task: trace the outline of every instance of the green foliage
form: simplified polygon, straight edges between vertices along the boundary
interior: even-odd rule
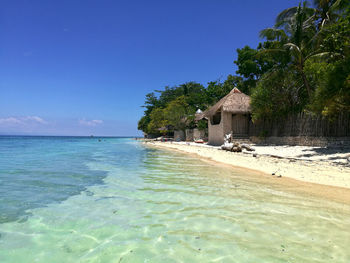
[[[157,106],[164,107],[170,102],[181,96],[185,96],[188,101],[189,104],[194,106],[195,107],[200,107],[206,104],[205,97],[205,90],[204,86],[198,83],[194,82],[186,82],[188,83],[180,84],[182,85],[172,87],[166,86],[164,91],[155,91],[159,93],[160,93],[159,100],[158,98]]]
[[[310,103],[309,107],[312,112],[319,113],[325,116],[332,117],[342,112],[350,112],[350,58],[340,60],[334,63],[310,63],[307,68],[309,75],[313,77],[312,80],[315,86],[317,87],[313,101]]]
[[[242,92],[246,92],[244,89],[243,82],[243,78],[239,76],[229,75],[228,76],[226,80],[225,80],[223,84],[223,88],[225,95],[229,93],[232,89],[236,87],[242,91]]]
[[[237,73],[243,76],[245,80],[252,81],[257,81],[267,72],[272,69],[276,62],[276,59],[279,60],[279,55],[268,54],[267,52],[260,52],[265,49],[274,45],[271,41],[263,44],[259,43],[258,49],[253,49],[246,45],[243,49],[237,49],[238,59],[234,62],[238,67]]]
[[[146,108],[146,113],[149,114],[154,108],[158,106],[158,100],[154,93],[153,92],[151,93],[146,94],[146,96],[145,105],[142,107]]]
[[[204,130],[208,128],[208,124],[206,120],[199,120],[197,124],[197,128],[200,130]]]
[[[185,102],[195,111],[197,109],[203,109],[208,107],[208,100],[204,86],[198,83],[192,82],[191,82],[183,84],[179,86],[183,88],[184,92],[184,94],[183,94]]]
[[[303,2],[297,7],[288,8],[280,13],[276,19],[276,23],[274,28],[265,29],[260,32],[261,37],[265,37],[269,40],[274,40],[271,38],[275,36],[275,40],[278,41],[283,48],[278,47],[269,51],[282,52],[290,54],[290,62],[302,77],[303,86],[307,91],[310,100],[313,92],[312,91],[305,75],[304,68],[305,61],[314,54],[311,48],[313,42],[313,38],[316,32],[316,28],[313,22],[312,18],[315,14],[315,9],[309,8],[306,2]],[[275,30],[283,31],[283,38],[280,37],[281,33],[278,36],[271,33]]]
[[[237,49],[237,54],[238,56],[236,61],[233,62],[239,67],[236,73],[237,73],[241,75],[246,79],[256,80],[260,78],[261,72],[261,67],[260,62],[257,55],[258,51],[249,47],[250,46],[245,46],[245,47],[241,49]]]
[[[150,121],[150,116],[148,115],[144,115],[138,122],[138,130],[141,130],[147,133],[148,131],[148,124],[149,124],[151,120]]]
[[[158,90],[154,91],[159,94],[158,98],[154,92],[147,94],[144,107],[145,109],[144,116],[138,121],[138,128],[146,133],[158,134],[162,133],[161,128],[164,127],[183,130],[187,128],[193,128],[199,125],[201,127],[207,127],[207,123],[200,122],[197,124],[194,119],[195,117],[195,111],[198,109],[205,110],[229,93],[235,86],[242,87],[243,78],[238,76],[228,75],[227,79],[222,83],[217,81],[208,83],[207,87],[195,82],[189,82],[173,87],[166,86],[164,90]]]
[[[332,51],[338,54],[342,57],[350,57],[350,6],[344,12],[337,22],[323,28],[320,33],[320,37],[322,41],[320,45],[320,49],[324,51]]]
[[[164,110],[163,108],[154,108],[150,114],[150,121],[148,124],[146,132],[149,133],[154,134],[158,134],[163,131],[158,129],[162,128],[166,125],[166,121],[165,117]]]
[[[327,58],[313,59],[307,63],[305,67],[306,73],[315,90],[315,93],[313,99],[308,107],[311,111],[331,118],[342,112],[350,112],[350,86],[349,82],[350,76],[350,6],[342,13],[341,17],[338,13],[338,20],[335,22],[330,20],[327,25],[323,27],[320,33],[320,49],[325,52],[332,51]]]
[[[189,118],[191,113],[193,115],[195,111],[195,109],[190,106],[186,101],[186,97],[183,95],[170,102],[164,110],[164,114],[166,119],[166,123],[173,126],[176,130],[185,130],[188,125],[193,119]]]
[[[277,119],[287,115],[288,113],[300,111],[306,103],[304,99],[305,95],[300,87],[302,82],[300,77],[294,78],[298,74],[291,69],[287,73],[282,70],[278,70],[264,75],[258,83],[251,96],[252,116],[253,121],[266,118],[269,119]]]
[[[267,41],[259,44],[257,49],[253,49],[247,46],[241,49],[237,49],[238,58],[234,62],[238,67],[237,73],[243,76],[236,86],[243,92],[249,95],[255,87],[257,83],[261,78],[264,74],[272,70],[277,67],[285,65],[289,57],[285,54],[280,54],[282,53],[277,51],[281,48],[281,44],[277,41]],[[241,77],[236,76],[237,79]]]
[[[338,17],[339,19],[339,14],[347,7],[345,6],[349,6],[348,0],[313,0],[314,4],[316,8],[316,12],[315,21],[317,25],[319,30],[320,30],[325,26],[330,24],[337,20]]]
[[[206,94],[207,92],[207,99],[210,106],[222,98],[227,94],[230,92],[228,85],[226,86],[225,86],[221,83],[217,81],[213,81],[208,83]]]
[[[262,30],[260,35],[268,40],[264,43],[265,47],[261,49],[262,53],[269,55],[281,55],[285,58],[279,63],[274,57],[275,64],[270,73],[263,75],[252,95],[253,118],[276,118],[287,115],[292,112],[305,110],[329,116],[337,114],[342,111],[349,111],[349,99],[346,80],[348,76],[347,61],[350,45],[349,11],[344,9],[339,1],[315,1],[315,8],[310,8],[305,1],[294,7],[289,8],[281,12],[277,17],[275,27]],[[274,46],[266,47],[272,40]]]

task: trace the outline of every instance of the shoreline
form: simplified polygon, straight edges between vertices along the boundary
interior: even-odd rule
[[[259,155],[255,157],[251,154],[229,152],[221,150],[217,147],[202,145],[184,144],[168,142],[143,142],[144,145],[161,149],[178,152],[191,155],[208,162],[208,161],[215,165],[225,166],[231,169],[240,170],[244,172],[250,171],[250,174],[254,174],[255,179],[261,180],[264,183],[276,185],[281,185],[295,191],[318,196],[344,203],[350,204],[350,167],[345,167],[340,165],[328,164],[323,161],[307,160],[300,160],[278,157],[276,158],[269,155]]]

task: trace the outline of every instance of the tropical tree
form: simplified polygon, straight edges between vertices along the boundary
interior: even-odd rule
[[[227,77],[227,78],[223,83],[222,85],[223,87],[224,96],[228,94],[232,89],[236,87],[242,91],[242,92],[247,93],[249,92],[248,87],[244,85],[243,77],[229,74]]]
[[[162,108],[154,108],[150,114],[150,121],[148,124],[146,132],[149,133],[154,134],[158,134],[162,131],[160,129],[166,125],[167,123],[165,117],[164,109]]]
[[[185,96],[181,96],[170,102],[164,110],[164,113],[165,123],[172,126],[177,130],[182,130],[184,131],[193,120],[195,109],[190,107],[187,103],[186,101],[186,97]]]
[[[259,45],[258,50],[250,47],[246,46],[241,49],[237,49],[237,60],[233,61],[237,65],[238,69],[236,73],[241,75],[241,81],[237,82],[237,86],[241,91],[245,93],[250,94],[251,90],[256,86],[257,81],[259,81],[263,74],[270,70],[274,64],[273,58],[271,56],[267,56],[258,52],[262,45]]]
[[[331,117],[335,116],[341,112],[350,112],[350,6],[342,12],[340,17],[336,22],[325,25],[322,31],[322,41],[319,47],[325,51],[330,51],[338,55],[326,60],[310,59],[306,64],[305,69],[311,84],[315,87],[315,92],[313,100],[309,106],[310,110],[316,113],[322,113],[322,115]]]
[[[143,116],[142,116],[140,120],[138,122],[138,130],[141,130],[145,132],[146,133],[148,133],[148,124],[149,124],[151,120],[149,115],[145,115]]]
[[[269,41],[277,41],[281,43],[282,48],[272,49],[266,49],[262,52],[288,52],[291,60],[291,64],[299,73],[302,79],[303,84],[307,91],[309,99],[310,100],[312,96],[312,92],[306,76],[304,70],[306,60],[313,56],[320,55],[320,52],[314,51],[312,48],[313,38],[316,33],[316,28],[313,22],[312,18],[315,13],[315,9],[307,7],[307,2],[303,2],[297,7],[288,8],[280,13],[277,17],[275,27],[265,29],[260,32],[260,36],[267,39]]]
[[[301,79],[297,77],[298,72],[294,71],[285,71],[281,69],[278,69],[264,75],[258,83],[251,96],[252,114],[253,121],[260,119],[276,119],[281,118],[291,113],[300,112],[305,104],[305,91],[300,88]]]
[[[224,82],[220,82],[220,80],[214,81],[209,82],[206,89],[205,88],[207,105],[203,105],[203,107],[199,109],[204,110],[209,106],[210,106],[214,104],[229,93],[232,89],[236,87],[240,89],[242,92],[246,93],[248,89],[247,86],[245,86],[243,78],[239,76],[232,75],[230,74]]]
[[[313,2],[315,6],[316,10],[315,15],[315,20],[317,24],[318,30],[322,30],[323,27],[328,24],[334,22],[339,18],[341,11],[345,9],[348,3],[345,3],[349,0],[314,0]]]

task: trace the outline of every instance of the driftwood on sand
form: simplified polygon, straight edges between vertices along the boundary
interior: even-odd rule
[[[249,145],[247,144],[242,144],[238,142],[234,142],[232,135],[232,133],[228,134],[226,134],[224,138],[224,143],[221,147],[222,151],[223,150],[234,152],[242,152],[243,148],[244,149],[248,151],[255,151],[255,149]]]

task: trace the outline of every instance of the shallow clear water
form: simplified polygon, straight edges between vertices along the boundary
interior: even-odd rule
[[[306,197],[279,187],[259,182],[247,174],[216,166],[181,154],[146,148],[139,143],[130,139],[114,138],[86,138],[0,137],[0,262],[196,262],[350,262],[350,206],[313,197]]]

